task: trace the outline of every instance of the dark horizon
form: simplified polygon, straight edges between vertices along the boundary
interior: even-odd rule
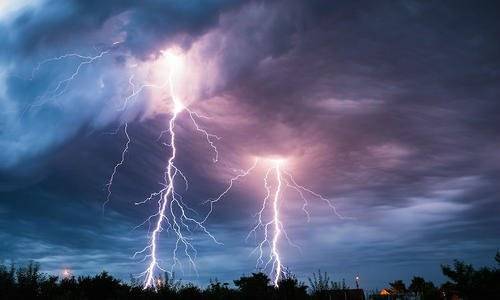
[[[441,270],[448,280],[443,285],[438,285],[422,277],[415,276],[408,282],[398,279],[388,283],[387,287],[377,290],[364,290],[357,284],[352,288],[343,281],[333,281],[328,273],[319,271],[310,276],[307,282],[302,282],[293,274],[287,273],[280,278],[278,285],[273,284],[273,279],[263,272],[257,272],[234,279],[231,283],[212,279],[209,284],[202,287],[191,282],[184,282],[167,273],[163,276],[155,277],[155,286],[145,286],[141,281],[132,279],[129,283],[120,280],[105,272],[90,276],[75,276],[67,269],[61,277],[48,275],[40,271],[39,264],[32,262],[25,266],[16,267],[0,265],[0,296],[6,299],[164,299],[231,300],[253,299],[296,300],[366,300],[417,299],[428,300],[477,299],[492,299],[500,294],[500,250],[495,255],[496,267],[476,268],[466,262],[455,260],[453,265],[442,265]],[[355,279],[359,284],[359,277]]]
[[[41,263],[42,270],[57,275],[67,268],[77,275],[93,274],[105,269],[122,280],[146,270],[149,261],[131,257],[150,243],[147,225],[135,228],[157,211],[156,199],[143,205],[135,205],[161,188],[171,151],[167,134],[159,138],[172,116],[178,114],[175,125],[177,154],[175,164],[190,181],[187,191],[179,174],[175,186],[193,218],[203,219],[210,207],[204,202],[224,192],[232,177],[250,168],[258,156],[259,164],[245,177],[238,179],[203,225],[222,244],[217,244],[195,224],[188,234],[197,250],[198,278],[184,255],[179,256],[184,267],[184,279],[205,285],[211,277],[225,281],[256,270],[257,257],[251,254],[262,237],[262,231],[246,240],[265,196],[264,177],[278,158],[284,160],[282,170],[294,175],[295,182],[332,202],[341,218],[320,198],[308,193],[309,222],[299,193],[285,184],[278,201],[282,227],[300,250],[288,244],[282,233],[278,242],[281,262],[302,280],[319,269],[329,272],[336,282],[344,278],[351,288],[358,273],[364,289],[381,288],[394,279],[408,280],[416,275],[439,284],[445,281],[439,264],[451,264],[455,258],[478,266],[493,266],[493,258],[500,245],[500,139],[500,73],[500,5],[494,1],[403,1],[399,2],[343,1],[212,1],[187,4],[181,1],[89,1],[25,0],[14,3],[0,2],[0,101],[0,263],[24,264],[31,260]],[[173,231],[160,233],[158,254],[162,267],[171,268],[175,237]],[[210,136],[220,156],[215,164],[213,147],[191,121],[188,109],[201,115],[198,125],[221,138]],[[183,63],[177,75],[168,55],[173,53]],[[108,182],[116,166],[116,170],[108,203]],[[271,171],[271,192],[276,191],[278,182]],[[131,141],[120,164],[128,133]],[[166,77],[174,88],[162,86]],[[153,84],[136,93],[140,85]],[[271,209],[263,217],[272,219]],[[172,269],[180,275],[179,264]],[[274,268],[263,270],[270,275]]]

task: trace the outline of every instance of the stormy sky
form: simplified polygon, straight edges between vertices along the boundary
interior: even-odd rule
[[[486,1],[257,1],[110,1],[0,0],[0,251],[1,263],[39,261],[44,271],[58,273],[67,266],[77,275],[95,273],[104,269],[124,279],[145,269],[145,263],[131,257],[147,243],[147,226],[138,227],[156,208],[154,203],[135,205],[160,187],[170,150],[159,137],[173,113],[167,96],[147,87],[124,106],[124,100],[139,86],[164,75],[161,60],[163,51],[174,48],[185,59],[185,69],[176,89],[188,108],[208,118],[199,118],[204,129],[221,137],[216,143],[220,160],[214,164],[212,150],[184,113],[177,121],[177,164],[189,180],[189,190],[181,192],[185,202],[202,216],[209,209],[203,202],[223,191],[236,173],[251,166],[255,157],[286,157],[286,168],[298,182],[332,200],[345,219],[338,218],[319,199],[310,199],[310,222],[301,209],[302,202],[293,190],[285,191],[281,211],[288,235],[302,250],[281,243],[282,262],[302,280],[319,268],[352,285],[354,276],[359,273],[362,287],[383,287],[391,280],[419,275],[442,282],[439,265],[459,258],[478,265],[489,265],[500,244],[500,137],[500,39],[499,5]],[[177,276],[204,284],[212,277],[227,280],[255,271],[254,239],[245,240],[265,195],[263,180],[266,167],[261,165],[239,182],[218,204],[205,225],[223,245],[216,244],[200,232],[193,233],[199,276],[187,267]],[[127,140],[123,130],[125,122],[131,139],[124,163],[118,168],[109,203],[102,209],[107,194],[106,185]],[[168,264],[175,239],[171,233],[162,234],[160,257]]]

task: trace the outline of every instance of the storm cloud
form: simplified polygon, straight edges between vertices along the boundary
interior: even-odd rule
[[[238,169],[250,167],[253,156],[282,156],[290,159],[290,169],[301,183],[333,199],[341,212],[354,219],[341,220],[329,213],[321,202],[311,202],[311,223],[300,212],[300,200],[291,192],[287,192],[287,231],[303,251],[284,247],[285,264],[303,278],[319,267],[333,273],[335,278],[352,278],[358,272],[368,287],[381,287],[389,280],[419,275],[440,281],[439,265],[457,257],[480,265],[489,264],[499,244],[500,128],[500,75],[499,6],[493,2],[439,1],[364,2],[340,1],[105,1],[33,1],[0,17],[0,88],[0,260],[13,261],[39,260],[46,269],[55,272],[64,264],[83,274],[105,268],[125,278],[143,267],[129,257],[145,243],[145,229],[131,230],[151,213],[151,207],[132,204],[157,189],[167,155],[157,136],[164,129],[167,111],[156,112],[149,93],[142,94],[125,110],[118,109],[130,88],[131,65],[153,62],[166,47],[180,47],[195,70],[188,77],[191,108],[210,117],[201,124],[223,138],[217,143],[222,161],[213,165],[209,148],[186,119],[179,120],[179,164],[192,183],[184,198],[201,211],[207,210],[202,201],[219,193]],[[208,225],[225,246],[214,245],[199,236],[200,283],[215,276],[225,280],[253,270],[255,259],[248,256],[255,244],[244,241],[262,196],[262,169],[242,181],[218,206]],[[100,208],[105,196],[103,187],[119,157],[125,140],[120,125],[129,121],[132,142],[126,161],[117,176],[112,200],[103,215]],[[85,65],[59,96],[50,98],[59,81],[69,77],[82,60],[75,58],[48,62],[36,68],[42,60],[70,53],[93,56],[109,51],[91,64]],[[165,238],[165,249],[173,242]]]

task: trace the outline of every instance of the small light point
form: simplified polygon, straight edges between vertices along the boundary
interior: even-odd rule
[[[72,274],[71,275],[71,270],[67,268],[65,268],[62,270],[62,274],[63,278],[69,278]]]

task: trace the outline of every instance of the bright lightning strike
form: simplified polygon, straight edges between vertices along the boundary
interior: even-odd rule
[[[279,207],[283,181],[281,166],[283,162],[282,160],[271,160],[272,166],[267,169],[264,178],[264,187],[266,191],[266,195],[262,203],[261,208],[257,214],[258,221],[254,228],[250,231],[249,235],[253,233],[256,235],[258,230],[263,230],[263,238],[254,251],[259,251],[259,255],[257,261],[257,267],[262,267],[266,270],[270,263],[272,266],[271,276],[273,276],[273,283],[277,288],[282,271],[282,263],[279,248],[280,237],[284,231],[283,229],[283,225],[280,219],[280,212]],[[270,182],[270,176],[274,171],[276,187],[272,197],[272,189]],[[269,221],[264,221],[266,209],[272,209],[272,216]],[[265,249],[266,245],[270,247],[270,249],[267,261],[264,261]],[[272,204],[268,204],[271,199],[272,198]]]
[[[170,137],[168,145],[172,152],[168,159],[164,175],[163,189],[153,193],[145,200],[136,204],[142,204],[158,197],[158,210],[143,223],[153,223],[153,230],[149,233],[149,244],[133,256],[143,255],[144,260],[149,260],[145,271],[140,274],[144,279],[144,288],[156,288],[156,281],[155,277],[159,270],[165,272],[158,256],[160,234],[166,229],[172,231],[177,238],[172,256],[171,273],[176,265],[183,268],[177,252],[182,250],[192,268],[196,271],[195,259],[198,253],[191,242],[194,228],[200,230],[213,240],[216,244],[221,244],[206,228],[203,224],[206,220],[198,221],[188,215],[187,211],[194,211],[183,202],[181,195],[175,190],[176,177],[181,176],[187,186],[187,180],[175,163],[177,152],[175,126],[180,114],[186,110],[197,131],[203,134],[215,154],[214,162],[218,161],[218,152],[213,139],[219,139],[219,137],[209,133],[198,124],[196,120],[200,116],[186,107],[175,91],[175,82],[178,72],[182,71],[183,63],[181,58],[170,52],[164,53],[170,68],[168,78],[168,86],[173,104],[172,116],[168,123],[168,128],[162,133],[168,133]]]
[[[279,275],[281,274],[282,267],[281,260],[278,248],[278,244],[281,233],[282,224],[280,220],[279,207],[279,202],[282,183],[282,179],[280,167],[280,163],[278,160],[275,164],[275,169],[277,186],[273,200],[273,215],[272,222],[274,225],[274,230],[272,242],[272,257],[274,258],[273,267],[275,275],[274,284],[276,286],[278,286]]]
[[[283,188],[288,187],[296,191],[303,202],[302,209],[306,215],[309,222],[310,214],[307,209],[308,205],[307,194],[315,198],[326,202],[328,206],[339,218],[344,219],[337,211],[331,200],[297,183],[291,174],[284,169],[285,160],[279,159],[269,159],[271,166],[268,168],[264,177],[264,187],[266,191],[266,195],[262,203],[261,208],[257,214],[257,223],[247,236],[247,240],[252,233],[256,236],[258,231],[263,231],[263,238],[254,251],[258,251],[257,268],[261,267],[266,270],[271,265],[271,275],[273,279],[274,286],[278,287],[281,277],[284,273],[284,270],[280,253],[279,246],[281,236],[284,236],[291,246],[298,248],[290,239],[283,226],[283,220],[280,213],[280,207],[286,201],[283,197]],[[275,176],[274,183],[274,195],[270,197],[273,192],[269,177],[273,171]],[[269,220],[265,221],[265,215],[267,209],[271,211]],[[267,253],[267,260],[263,261],[266,251],[266,247],[268,248]],[[267,203],[272,200],[271,204]]]
[[[308,221],[310,220],[310,214],[308,210],[308,196],[324,201],[336,216],[342,219],[348,219],[338,213],[332,201],[329,199],[297,183],[292,174],[284,169],[286,162],[284,159],[264,159],[270,166],[266,168],[265,174],[263,179],[264,183],[265,196],[259,210],[255,216],[257,220],[256,225],[252,228],[247,236],[247,241],[253,234],[256,238],[259,234],[263,237],[251,253],[258,253],[257,263],[256,268],[265,270],[270,269],[270,274],[273,280],[273,284],[278,287],[281,277],[286,271],[282,261],[282,256],[280,253],[280,242],[282,237],[287,240],[288,244],[300,250],[298,246],[292,242],[284,228],[283,219],[280,212],[280,207],[285,203],[284,194],[284,189],[287,187],[297,192],[300,198],[303,202],[302,209],[306,216]],[[255,169],[260,160],[258,157],[252,166],[231,179],[227,188],[217,197],[207,200],[210,204],[210,208],[209,215],[212,211],[213,205],[221,200],[230,190],[233,186],[234,182],[246,176]]]
[[[266,195],[262,203],[261,209],[257,212],[257,223],[250,232],[247,238],[253,233],[256,237],[258,231],[263,231],[263,238],[254,251],[258,251],[259,255],[257,261],[257,266],[266,269],[271,265],[271,274],[275,286],[278,287],[280,279],[284,272],[282,261],[282,257],[279,249],[281,236],[284,236],[291,246],[298,248],[290,239],[285,231],[280,211],[280,207],[285,201],[283,194],[283,188],[288,187],[296,191],[303,202],[302,209],[306,215],[309,222],[310,214],[308,210],[308,201],[306,195],[309,195],[326,202],[330,209],[340,218],[345,219],[337,211],[331,200],[301,185],[297,184],[291,173],[287,172],[284,168],[286,161],[282,159],[269,159],[271,166],[268,168],[264,177],[264,186],[266,191]],[[269,178],[274,172],[274,196],[272,185]],[[266,221],[266,210],[270,210],[270,217]],[[267,251],[267,260],[264,260],[264,256]]]
[[[168,122],[168,127],[160,136],[159,140],[163,134],[168,134],[170,138],[168,143],[164,143],[171,151],[167,161],[164,173],[162,187],[159,191],[153,193],[143,201],[135,203],[138,205],[157,198],[158,207],[156,213],[147,218],[140,226],[149,223],[148,238],[148,245],[133,255],[143,255],[143,261],[148,260],[147,269],[139,275],[144,277],[144,288],[156,288],[156,274],[160,271],[166,271],[162,266],[161,260],[158,256],[160,235],[164,229],[172,231],[177,238],[174,246],[170,273],[176,266],[183,267],[177,253],[182,250],[192,268],[197,272],[195,263],[197,251],[192,244],[195,229],[201,231],[213,240],[216,244],[221,244],[216,239],[206,228],[203,223],[207,221],[208,216],[199,221],[190,216],[188,212],[198,214],[194,210],[187,206],[182,197],[176,190],[176,179],[180,176],[188,189],[188,181],[182,172],[175,164],[177,152],[176,143],[176,123],[183,112],[187,113],[196,131],[204,137],[214,155],[212,160],[217,163],[219,155],[215,142],[221,138],[209,132],[199,125],[198,120],[205,117],[189,109],[175,91],[177,77],[184,67],[184,62],[182,57],[170,51],[164,51],[162,56],[169,67],[167,79],[163,84],[146,83],[138,86],[134,83],[134,75],[130,76],[128,82],[131,88],[131,93],[125,97],[122,106],[118,111],[123,111],[127,109],[129,102],[135,98],[146,89],[168,89],[173,106],[172,115]],[[69,76],[59,81],[38,98],[38,102],[28,107],[26,111],[35,106],[42,105],[50,99],[54,99],[64,94],[70,85],[78,76],[85,66],[95,63],[113,50],[121,42],[116,42],[108,49],[94,56],[87,56],[76,53],[69,53],[41,61],[32,71],[31,80],[35,77],[44,65],[70,59],[78,60],[78,63]],[[103,210],[110,200],[112,195],[112,186],[120,168],[124,164],[131,140],[128,131],[128,123],[124,123],[124,133],[127,139],[121,154],[121,159],[115,165],[106,185],[107,191],[106,199],[103,205]],[[112,134],[118,134],[119,128]]]
[[[215,204],[228,194],[235,181],[245,177],[257,167],[259,159],[247,170],[243,170],[229,181],[229,185],[220,195],[207,201],[210,205],[209,213],[200,220],[193,219],[188,212],[196,214],[194,210],[187,206],[181,195],[176,189],[176,180],[180,176],[188,189],[188,180],[175,163],[177,155],[176,140],[176,124],[183,111],[187,113],[196,131],[203,135],[214,154],[213,161],[217,162],[220,157],[214,141],[220,139],[217,135],[211,134],[198,124],[198,120],[205,117],[189,109],[175,91],[177,75],[183,68],[183,58],[167,50],[163,55],[169,67],[167,80],[161,85],[147,83],[136,87],[133,74],[128,80],[132,91],[124,100],[121,110],[125,110],[129,102],[147,88],[160,89],[168,88],[173,106],[171,117],[168,122],[168,128],[161,133],[160,139],[164,133],[169,135],[169,142],[165,144],[171,151],[166,163],[161,190],[153,193],[143,201],[135,203],[139,205],[157,199],[157,211],[137,227],[149,223],[148,243],[142,250],[135,253],[134,257],[142,255],[144,261],[148,261],[146,270],[140,274],[144,279],[144,288],[156,288],[157,281],[155,277],[159,271],[169,272],[162,268],[162,262],[158,256],[160,236],[164,230],[172,231],[176,237],[170,272],[177,266],[182,268],[179,251],[183,252],[191,267],[196,271],[196,261],[197,251],[192,242],[195,229],[203,232],[216,243],[220,244],[204,225],[213,211]],[[309,222],[308,196],[324,201],[337,216],[344,219],[337,211],[331,200],[297,183],[290,172],[284,169],[285,160],[266,159],[270,164],[265,173],[264,180],[264,187],[266,194],[262,202],[261,208],[256,214],[257,222],[248,235],[264,235],[253,252],[258,251],[257,268],[270,269],[274,285],[278,286],[281,277],[285,271],[280,252],[280,241],[284,237],[290,245],[294,246],[284,228],[280,207],[285,203],[284,189],[288,187],[296,191],[303,202],[302,208]],[[95,62],[111,52],[112,48],[93,56],[86,56],[75,53],[70,53],[42,61],[32,71],[32,80],[44,64],[72,58],[80,61],[69,76],[57,82],[55,87],[46,91],[33,106],[42,105],[45,101],[61,96],[67,90],[71,82],[77,78],[82,68]],[[128,123],[124,124],[124,133],[127,139],[122,151],[120,161],[114,166],[113,171],[107,183],[107,196],[102,208],[110,201],[113,183],[119,169],[124,164],[131,140],[128,131]]]

